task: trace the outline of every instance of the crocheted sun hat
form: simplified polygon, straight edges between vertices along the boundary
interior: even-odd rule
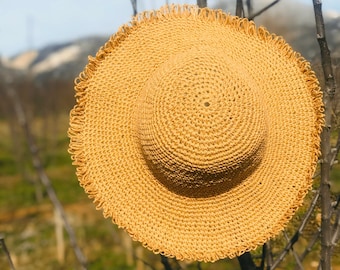
[[[181,259],[212,261],[227,257],[231,258],[253,249],[275,236],[284,228],[302,202],[311,185],[319,153],[320,132],[323,124],[322,97],[318,82],[309,64],[280,37],[269,33],[262,27],[256,28],[253,22],[226,14],[220,10],[200,9],[195,6],[168,6],[156,11],[145,12],[134,17],[130,24],[122,26],[96,54],[76,80],[76,104],[70,113],[69,148],[80,184],[99,209],[116,224],[127,231],[132,237],[154,252]]]

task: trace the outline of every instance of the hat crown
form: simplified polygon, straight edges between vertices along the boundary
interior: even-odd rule
[[[193,197],[211,196],[225,191],[240,183],[255,170],[261,161],[265,148],[267,124],[260,91],[256,85],[247,74],[247,70],[241,70],[227,57],[217,50],[212,52],[203,47],[188,50],[173,57],[158,67],[145,85],[137,107],[138,131],[142,152],[148,165],[158,180],[168,188],[182,195]]]

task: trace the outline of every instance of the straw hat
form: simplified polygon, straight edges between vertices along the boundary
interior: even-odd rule
[[[318,82],[308,63],[281,38],[269,33],[263,28],[256,28],[253,22],[228,15],[219,10],[199,9],[195,6],[169,6],[157,11],[145,12],[135,17],[129,25],[122,26],[99,51],[76,80],[76,95],[77,103],[71,112],[69,133],[71,153],[80,183],[99,209],[116,224],[126,230],[132,237],[154,252],[181,259],[212,261],[227,257],[232,258],[257,247],[278,234],[289,221],[310,188],[319,153],[319,135],[323,124],[322,97]]]

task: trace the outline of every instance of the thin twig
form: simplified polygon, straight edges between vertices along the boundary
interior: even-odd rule
[[[331,164],[330,163],[331,169],[336,162],[337,158],[337,157],[339,153],[340,149],[340,128],[338,131],[337,137],[337,141],[335,147],[331,149],[331,156],[330,160]]]
[[[131,4],[133,9],[133,16],[136,16],[137,14],[137,0],[131,0]]]
[[[325,89],[323,89],[323,101],[325,109],[324,113],[325,117],[325,125],[321,134],[321,180],[320,185],[321,207],[321,244],[320,265],[321,269],[331,269],[331,264],[332,245],[331,240],[331,203],[330,180],[331,158],[331,146],[330,139],[331,135],[332,117],[333,99],[335,92],[335,83],[332,69],[332,65],[330,53],[327,43],[326,38],[324,22],[322,12],[322,5],[321,0],[313,0],[314,14],[315,14],[316,32],[317,40],[320,48],[322,67],[325,80]]]
[[[298,255],[295,251],[292,245],[290,249],[291,250],[295,259],[300,270],[303,270],[304,269],[302,264]],[[288,236],[285,230],[283,232],[285,237],[288,243],[290,241]]]
[[[334,247],[336,245],[340,238],[340,207],[336,212],[336,216],[335,221],[333,227],[333,234],[331,239],[332,247]]]
[[[334,202],[332,204],[333,209],[336,210],[340,204],[340,195],[338,195],[337,198],[338,199]]]
[[[248,17],[249,20],[254,20],[254,18],[260,15],[267,10],[279,2],[281,0],[275,0],[275,1],[266,6],[262,9]]]
[[[244,13],[243,2],[242,0],[236,0],[236,10],[235,15],[239,17],[244,17]]]
[[[5,240],[3,235],[0,235],[0,247],[1,245],[6,255],[8,262],[9,265],[11,270],[15,270],[15,268],[11,258],[10,253],[5,243]]]
[[[207,7],[207,0],[197,0],[197,3],[198,7],[203,8]]]
[[[246,0],[247,11],[248,13],[248,17],[252,16],[253,12],[253,9],[252,0]]]
[[[300,259],[302,262],[307,255],[312,249],[312,248],[319,238],[321,234],[321,229],[322,228],[318,227],[316,232],[311,239],[303,253],[301,254]],[[334,210],[336,210],[337,205],[337,201],[334,207]],[[334,237],[336,233],[334,230],[333,234],[333,238]],[[340,228],[336,226],[335,225],[334,223],[334,228]],[[320,263],[318,269],[321,269],[321,266]],[[339,223],[339,219],[337,219],[335,223],[338,221]],[[338,213],[340,214],[338,210]],[[340,199],[340,196],[339,197]]]
[[[172,270],[172,268],[169,262],[168,258],[162,255],[160,255],[161,257],[161,261],[163,265],[165,270]]]
[[[264,270],[265,262],[267,254],[267,244],[265,243],[262,247],[262,252],[261,261],[260,265],[259,270]]]
[[[319,190],[316,190],[314,196],[310,205],[298,229],[291,239],[289,241],[282,252],[281,252],[276,260],[275,260],[270,269],[275,269],[282,261],[289,251],[298,240],[300,235],[302,234],[303,230],[307,224],[308,221],[313,212],[314,209],[316,205],[320,194]]]
[[[254,262],[250,252],[246,252],[240,256],[237,257],[240,265],[241,270],[257,270],[260,268],[256,267],[256,266]]]
[[[173,260],[173,261],[175,265],[176,268],[174,269],[178,270],[182,270],[183,269],[178,260],[174,259]],[[200,265],[200,262],[198,262],[198,265]]]
[[[301,255],[300,257],[300,261],[303,261],[308,254],[312,249],[312,248],[319,238],[320,237],[321,229],[318,227],[316,232],[310,240],[310,241],[304,251]]]
[[[267,265],[266,269],[269,270],[270,270],[273,263],[273,256],[271,246],[271,242],[270,240],[266,243],[265,247],[266,245],[266,259]]]

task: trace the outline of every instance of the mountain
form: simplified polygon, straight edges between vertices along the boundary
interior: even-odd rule
[[[319,58],[320,52],[319,46],[316,37],[316,29],[313,5],[293,0],[278,1],[279,2],[254,18],[254,21],[257,26],[265,26],[270,32],[283,37],[293,48],[295,50],[301,53],[307,60],[312,61]],[[323,11],[323,15],[325,22],[326,33],[327,41],[333,57],[340,57],[340,14],[333,11]],[[235,4],[236,0],[226,0],[222,1],[217,1],[214,8],[221,9],[228,12],[229,11],[234,12],[236,8]],[[273,2],[272,0],[258,0],[253,2],[253,9],[252,14],[255,14]],[[249,13],[245,7],[245,9],[246,16]]]
[[[84,68],[88,61],[88,55],[94,56],[100,47],[105,44],[109,37],[97,36],[93,36],[58,44],[53,44],[38,50],[28,51],[20,54],[10,59],[3,59],[2,63],[7,67],[23,73],[28,72],[39,80],[54,79],[73,80]],[[316,38],[316,31],[313,10],[311,6],[287,0],[286,5],[277,5],[255,18],[255,23],[266,27],[271,32],[284,37],[287,42],[297,51],[301,53],[308,61],[319,62],[320,54],[320,50]],[[339,32],[340,26],[340,16],[325,14],[326,25],[325,23],[328,44],[333,58],[340,58],[340,36]],[[221,8],[226,11],[226,1],[222,4],[214,8]],[[229,10],[234,10],[229,5]]]
[[[88,56],[90,55],[94,56],[98,50],[108,39],[108,37],[96,36],[79,39],[74,41],[57,44],[53,44],[45,47],[39,50],[31,50],[17,55],[10,59],[6,59],[2,61],[5,66],[12,69],[24,72],[28,72],[35,77],[43,80],[48,78],[59,79],[66,79],[66,80],[74,78],[80,73],[88,62]]]

